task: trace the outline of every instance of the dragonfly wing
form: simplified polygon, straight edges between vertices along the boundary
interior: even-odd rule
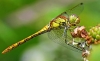
[[[75,14],[73,15],[77,15],[77,16],[83,11],[84,7],[83,3],[81,3],[68,10],[66,12],[69,16]]]
[[[57,29],[53,30],[52,29],[49,33],[48,31],[48,37],[53,41],[56,43],[57,43],[65,47],[74,51],[80,51],[77,46],[75,46],[71,44],[67,44],[66,42],[67,41],[72,41],[73,39],[71,36],[67,35],[67,38],[66,38],[63,36],[64,30],[65,29]],[[66,39],[66,41],[64,40]]]
[[[67,10],[59,15],[52,20],[56,19],[61,16],[66,16],[64,17],[69,18],[70,15],[77,15],[77,16],[83,11],[84,7],[83,3],[81,3],[79,4],[68,10]]]

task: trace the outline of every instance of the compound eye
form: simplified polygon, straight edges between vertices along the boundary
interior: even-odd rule
[[[73,26],[76,26],[76,24],[73,24]]]

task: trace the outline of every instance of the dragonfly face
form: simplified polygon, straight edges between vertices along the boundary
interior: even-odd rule
[[[70,17],[69,15],[69,21],[72,26],[75,26],[80,23],[80,19],[75,15],[71,15]]]

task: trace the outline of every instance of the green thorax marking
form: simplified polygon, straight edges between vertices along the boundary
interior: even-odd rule
[[[56,28],[54,29],[59,28],[64,28],[66,24],[67,20],[68,19],[64,16],[60,16],[54,19],[50,22],[50,27],[52,28]]]

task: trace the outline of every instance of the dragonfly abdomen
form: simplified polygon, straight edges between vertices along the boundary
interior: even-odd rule
[[[33,38],[44,33],[48,32],[49,30],[49,28],[47,24],[46,26],[39,31],[29,36],[22,40],[21,40],[18,42],[12,45],[5,49],[2,53],[3,54],[13,49],[26,42],[27,41],[28,41]]]

